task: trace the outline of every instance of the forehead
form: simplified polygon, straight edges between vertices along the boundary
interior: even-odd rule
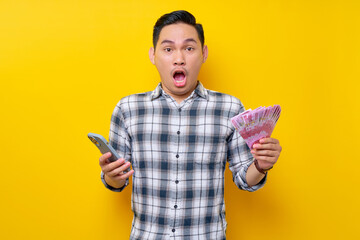
[[[174,24],[168,25],[162,28],[162,29],[159,36],[158,44],[160,44],[165,40],[169,40],[176,43],[177,42],[183,42],[184,40],[192,38],[193,39],[199,44],[200,44],[200,40],[199,39],[198,34],[194,26],[188,24],[182,23],[176,23]]]

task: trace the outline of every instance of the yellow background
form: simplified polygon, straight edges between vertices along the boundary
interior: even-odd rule
[[[240,98],[247,108],[280,104],[283,111],[272,137],[280,139],[283,150],[281,157],[269,176],[266,187],[254,193],[237,190],[227,169],[225,193],[228,225],[227,236],[231,239],[359,239],[359,151],[360,2],[356,0],[278,0],[188,1],[64,0],[32,1],[0,0],[0,50],[1,158],[0,239],[128,239],[132,217],[130,206],[131,186],[120,194],[111,192],[104,188],[100,180],[99,152],[86,137],[88,132],[96,132],[107,137],[113,108],[121,97],[134,93],[153,90],[159,81],[158,73],[147,57],[152,43],[152,27],[159,16],[172,10],[185,9],[194,14],[205,30],[205,40],[209,48],[209,57],[202,69],[199,78],[207,88],[231,94]]]

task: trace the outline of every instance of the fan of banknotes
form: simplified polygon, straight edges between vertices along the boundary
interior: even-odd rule
[[[232,123],[236,129],[238,131],[251,150],[255,143],[258,143],[260,139],[270,137],[276,124],[281,112],[281,108],[278,104],[273,106],[265,107],[260,107],[254,110],[249,109],[231,118]]]

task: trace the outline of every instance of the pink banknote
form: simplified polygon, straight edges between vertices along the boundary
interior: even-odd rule
[[[231,121],[234,126],[243,138],[251,150],[255,143],[259,142],[259,140],[263,138],[270,137],[277,122],[279,118],[281,112],[281,108],[278,104],[273,106],[265,107],[260,107],[254,110],[249,109],[233,117]]]

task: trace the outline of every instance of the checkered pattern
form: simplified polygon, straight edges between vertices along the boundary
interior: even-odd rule
[[[117,105],[112,116],[110,132],[110,144],[119,152],[120,156],[131,162],[134,170],[132,189],[132,208],[134,215],[130,239],[225,239],[226,227],[224,197],[224,171],[227,160],[233,175],[233,180],[239,188],[249,191],[255,191],[264,185],[265,179],[256,186],[251,187],[247,185],[245,176],[249,165],[253,162],[253,158],[246,144],[231,124],[230,118],[245,110],[239,99],[229,95],[207,90],[200,83],[192,94],[180,104],[162,90],[160,83],[153,92],[131,95],[122,99]],[[109,186],[103,181],[106,186],[114,191],[123,191]]]

